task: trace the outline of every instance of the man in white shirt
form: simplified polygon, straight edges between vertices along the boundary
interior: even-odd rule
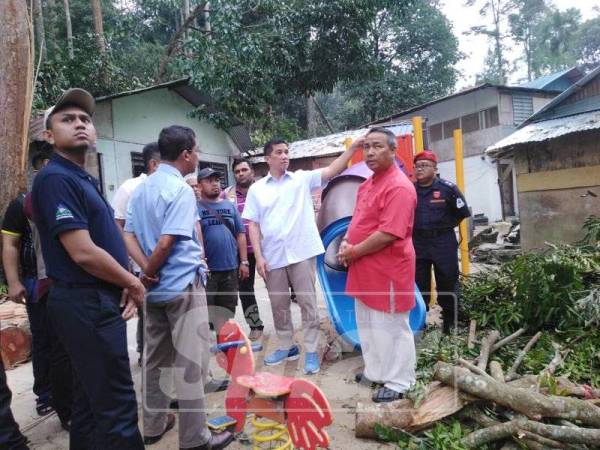
[[[155,172],[161,160],[157,141],[144,146],[142,153],[144,165],[144,170],[139,176],[128,179],[118,188],[112,200],[111,205],[114,211],[114,218],[120,229],[123,231],[127,214],[127,209],[130,197],[139,185],[150,175]],[[137,351],[139,355],[138,363],[141,365],[141,360],[143,349],[143,309],[139,307],[138,314],[138,321],[136,333],[136,337]],[[140,269],[138,265],[130,257],[130,264],[131,270],[135,275],[139,275]]]
[[[358,147],[354,144],[326,168],[308,171],[302,170],[289,172],[289,146],[284,140],[273,139],[264,146],[265,160],[269,167],[269,173],[250,187],[242,217],[248,220],[249,235],[255,253],[257,270],[265,282],[269,294],[275,327],[280,347],[264,359],[265,365],[276,365],[286,360],[297,360],[301,351],[293,341],[294,328],[291,318],[289,285],[295,290],[302,313],[305,357],[304,371],[307,375],[317,373],[321,367],[317,351],[319,331],[319,320],[315,288],[315,257],[325,252],[316,226],[311,192],[321,187],[324,183],[344,170]]]

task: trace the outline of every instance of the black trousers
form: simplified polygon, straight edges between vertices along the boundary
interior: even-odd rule
[[[121,291],[100,288],[71,288],[55,285],[50,290],[47,307],[50,320],[70,359],[73,369],[73,399],[70,436],[70,450],[105,449],[144,449],[138,425],[137,405],[131,373],[127,348],[126,323],[122,318],[119,306]]]
[[[46,330],[49,348],[49,378],[51,394],[51,403],[59,418],[62,423],[68,423],[71,418],[72,404],[73,400],[72,393],[72,367],[70,359],[62,342],[56,333],[47,313],[47,305],[48,295],[39,299],[39,305],[44,311],[44,315],[46,322]]]
[[[33,391],[36,396],[38,404],[46,404],[50,403],[51,390],[50,381],[50,342],[48,334],[46,312],[45,306],[40,300],[35,298],[35,294],[37,279],[30,277],[26,277],[23,281],[27,291],[27,297],[26,308],[32,336],[32,345],[31,354],[34,382]]]
[[[234,318],[238,299],[238,269],[226,271],[210,271],[209,277],[207,282],[206,291],[207,304],[209,314],[210,328],[218,332],[224,323],[228,320]]]
[[[20,431],[18,425],[15,421],[12,413],[10,407],[12,395],[8,387],[5,370],[2,359],[0,357],[0,449],[7,450],[25,450],[29,448],[26,444],[27,440]]]
[[[259,311],[255,296],[254,289],[256,266],[256,260],[253,253],[248,253],[249,271],[249,277],[243,280],[239,278],[239,295],[244,313],[245,318],[247,323],[251,329],[258,329],[262,330],[264,327],[263,323],[260,317]]]
[[[431,269],[433,268],[436,281],[437,301],[441,308],[445,324],[449,322],[453,324],[459,301],[459,286],[458,245],[454,231],[449,231],[433,238],[424,238],[412,237],[416,254],[416,282],[422,294],[428,310],[429,306],[431,285]]]

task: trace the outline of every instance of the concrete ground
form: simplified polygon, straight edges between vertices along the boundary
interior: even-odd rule
[[[354,411],[357,401],[370,402],[371,390],[354,382],[354,375],[362,366],[362,359],[359,353],[344,353],[343,359],[333,363],[323,362],[320,373],[309,377],[323,390],[329,401],[333,412],[334,423],[326,429],[331,438],[330,449],[359,449],[363,450],[393,448],[392,445],[375,441],[361,440],[354,437]],[[55,414],[40,418],[35,411],[35,398],[32,391],[33,380],[30,362],[7,372],[9,385],[13,393],[12,410],[23,432],[31,442],[31,448],[45,450],[68,448],[68,433],[63,431]],[[265,370],[262,362],[264,355],[276,348],[273,323],[267,294],[263,281],[257,277],[256,291],[261,317],[265,324],[265,332],[262,340],[265,350],[257,355],[257,371]],[[140,405],[140,368],[138,367],[135,340],[136,318],[128,322],[128,336],[131,368]],[[303,358],[297,361],[265,369],[270,372],[293,377],[308,377],[302,373]],[[224,414],[224,392],[207,395],[207,405],[210,417],[217,417]],[[149,448],[164,449],[178,449],[177,426],[160,441]],[[292,312],[295,325],[299,327],[301,322],[299,306],[292,304]],[[227,447],[232,450],[251,449],[250,444],[238,441]],[[225,374],[216,364],[213,357],[211,364],[216,376]],[[321,318],[328,316],[321,296],[319,300]],[[247,328],[239,307],[236,319]],[[251,432],[251,425],[246,425],[246,432]],[[325,340],[324,335],[321,342],[324,346]]]

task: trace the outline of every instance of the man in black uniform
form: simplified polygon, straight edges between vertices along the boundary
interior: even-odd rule
[[[35,177],[32,192],[32,200],[35,223],[39,232],[47,274],[54,281],[47,299],[47,312],[53,327],[71,359],[73,370],[73,398],[70,443],[70,449],[144,449],[138,425],[137,405],[128,357],[125,319],[130,318],[144,299],[145,289],[139,279],[128,271],[128,257],[121,234],[113,218],[113,210],[102,196],[96,179],[84,170],[86,151],[96,144],[96,132],[91,118],[95,108],[93,96],[81,89],[69,89],[46,114],[44,137],[55,149],[49,164]]]
[[[465,218],[471,215],[463,195],[454,183],[437,177],[437,156],[431,151],[427,150],[415,155],[417,205],[413,235],[413,239],[416,255],[416,282],[429,309],[431,282],[431,268],[434,268],[437,291],[437,300],[442,309],[443,329],[446,334],[455,325],[458,301],[458,279],[459,275],[458,258],[458,245],[454,228]]]

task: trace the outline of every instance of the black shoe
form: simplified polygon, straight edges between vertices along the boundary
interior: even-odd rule
[[[380,403],[389,402],[402,399],[403,397],[403,393],[398,392],[383,386],[373,393],[372,398],[373,402]]]
[[[227,390],[230,382],[229,379],[217,379],[213,378],[204,385],[204,389],[205,393],[212,393]]]
[[[234,441],[234,434],[228,431],[226,431],[216,434],[212,434],[210,440],[204,445],[184,450],[221,450],[225,448]]]
[[[156,436],[144,436],[143,441],[144,439],[144,445],[151,445],[156,443],[160,441],[165,434],[174,427],[175,423],[175,414],[167,414],[167,423],[164,431],[160,434]]]
[[[380,384],[373,381],[365,377],[363,372],[358,372],[360,373],[355,374],[355,383],[360,384],[368,387],[373,388],[380,386]]]

